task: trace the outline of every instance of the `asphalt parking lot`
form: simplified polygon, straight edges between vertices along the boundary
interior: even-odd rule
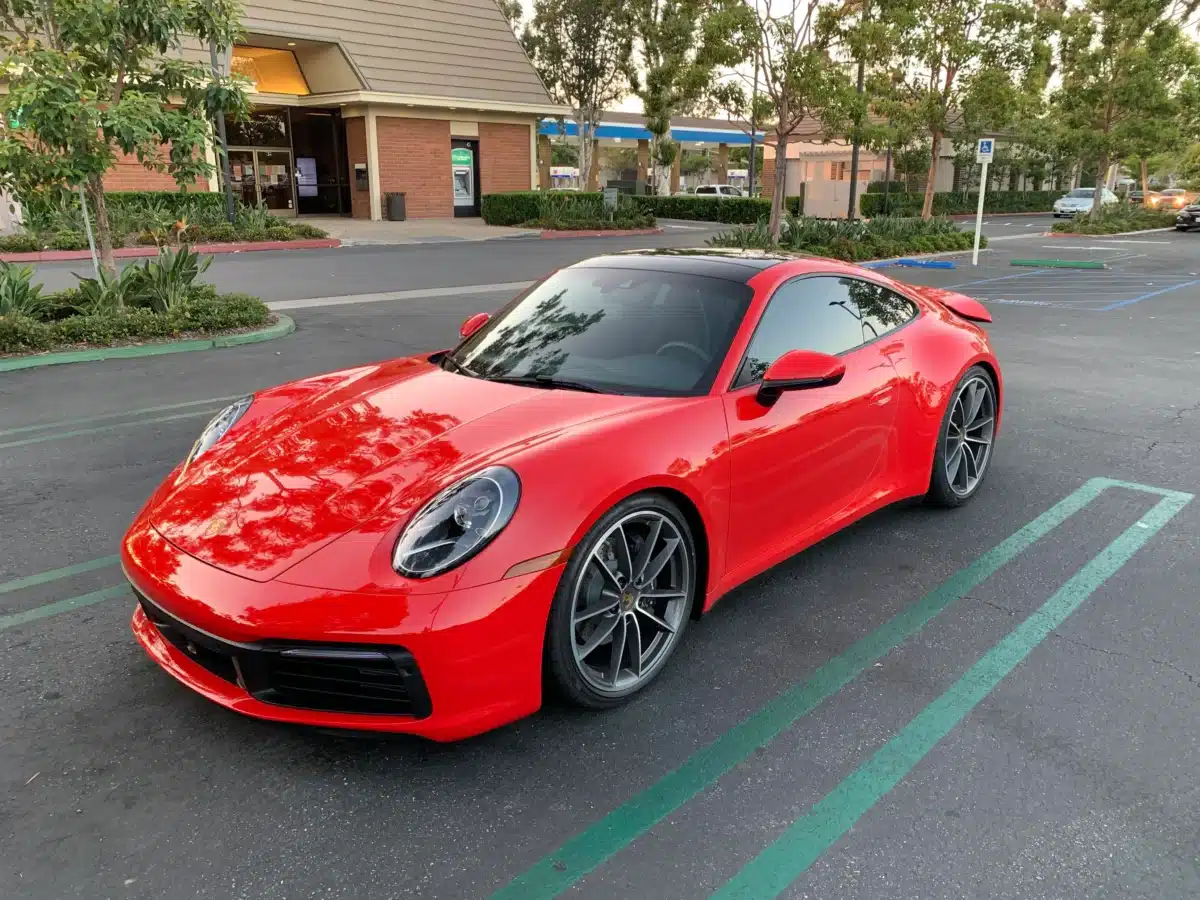
[[[226,398],[309,374],[448,345],[467,314],[496,307],[512,293],[485,287],[530,280],[565,262],[621,245],[612,240],[372,251],[279,259],[278,273],[247,255],[214,268],[218,278],[251,282],[274,301],[408,290],[402,298],[294,307],[295,335],[259,346],[0,373],[0,881],[4,898],[438,898],[866,898],[1177,899],[1200,897],[1200,589],[1200,473],[1195,448],[1200,439],[1200,234],[1151,233],[1131,238],[1052,239],[1016,231],[971,264],[958,255],[953,270],[887,268],[895,279],[953,288],[988,301],[1005,378],[1005,419],[989,480],[972,504],[950,513],[907,504],[877,514],[738,589],[692,630],[663,677],[627,707],[589,715],[553,706],[511,727],[456,745],[351,738],[258,723],[225,711],[182,688],[149,661],[128,632],[132,605],[112,557],[128,521]],[[1012,266],[1019,259],[1102,259],[1107,269],[1075,270]],[[686,244],[686,231],[657,239]]]

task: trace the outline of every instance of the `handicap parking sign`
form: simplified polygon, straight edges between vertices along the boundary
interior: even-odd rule
[[[994,139],[979,139],[977,145],[976,161],[979,163],[991,162],[994,154]]]

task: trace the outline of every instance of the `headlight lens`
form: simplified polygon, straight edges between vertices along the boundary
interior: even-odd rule
[[[510,521],[519,502],[520,483],[515,473],[506,467],[494,466],[469,476],[438,494],[412,520],[399,537],[393,553],[393,567],[400,574],[414,578],[429,578],[447,571],[469,559],[482,550]]]
[[[233,426],[244,414],[248,409],[253,401],[253,395],[239,399],[225,408],[212,419],[202,432],[189,453],[185,463],[186,466],[213,447]]]

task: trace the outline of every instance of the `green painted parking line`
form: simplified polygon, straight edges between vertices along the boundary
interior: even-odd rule
[[[540,860],[491,896],[491,900],[540,900],[557,896],[708,787],[753,753],[825,701],[939,614],[1106,490],[1121,483],[1099,477],[1087,483],[958,572],[913,605],[820,667],[807,681],[799,683],[700,750],[681,765]]]
[[[131,596],[129,585],[117,585],[41,606],[33,609],[0,617],[0,631],[63,613],[72,611],[92,605],[123,595]]]
[[[1106,269],[1106,263],[1102,261],[1088,260],[1027,259],[1026,259],[1010,259],[1010,266],[1022,266],[1042,268],[1081,269]]]
[[[0,443],[0,449],[24,446],[55,440],[107,432],[128,427],[161,423],[213,415],[220,410],[219,406],[196,411],[119,423],[34,436],[14,441]]]
[[[1162,494],[1161,501],[1079,570],[1041,607],[980,658],[950,689],[927,706],[898,734],[828,794],[715,893],[709,900],[764,900],[778,896],[917,765],[972,710],[980,703],[1004,678],[1114,574],[1192,499],[1191,495],[1111,481],[1105,486],[1120,486]]]
[[[238,399],[242,394],[157,406],[82,418],[61,420],[9,429],[0,430],[0,436],[4,436],[35,431],[66,428],[119,418],[133,419],[144,414],[170,411],[195,406],[209,406]]]
[[[16,591],[95,570],[115,565],[120,561],[118,556],[112,555],[57,569],[0,583],[0,594]]]

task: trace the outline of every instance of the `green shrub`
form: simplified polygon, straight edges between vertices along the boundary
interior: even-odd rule
[[[985,212],[994,213],[1035,212],[1051,212],[1054,201],[1063,196],[1061,191],[990,191],[985,196]],[[934,194],[933,211],[934,215],[957,215],[977,212],[978,192],[939,192]],[[892,194],[887,195],[888,213],[892,215],[914,216],[920,214],[924,198],[923,192]],[[881,193],[868,192],[862,195],[859,208],[864,216],[872,217],[883,213],[885,196]]]
[[[0,353],[9,353],[25,351],[40,351],[50,349],[56,341],[50,326],[23,316],[0,316]]]
[[[48,299],[41,294],[42,284],[33,284],[32,280],[34,272],[31,266],[19,266],[0,261],[0,316],[17,317],[42,318],[48,305]]]
[[[194,297],[180,309],[174,320],[183,330],[212,330],[254,327],[266,324],[271,312],[259,298],[244,294],[234,293],[208,297]]]
[[[135,307],[149,302],[144,268],[137,265],[129,265],[118,271],[116,276],[109,275],[104,269],[100,271],[97,278],[85,278],[77,275],[79,282],[75,295],[74,310],[81,316],[96,316],[110,314],[124,306]]]
[[[880,181],[873,181],[868,183],[866,190],[867,194],[879,193],[880,194],[887,193],[890,195],[905,193],[906,189],[904,182],[894,180],[890,182]]]
[[[265,232],[266,239],[272,241],[290,241],[295,239],[296,235],[293,229],[286,225],[276,225],[266,229]]]
[[[683,195],[669,197],[637,196],[632,199],[644,210],[657,218],[669,218],[699,221],[709,221],[733,224],[753,224],[770,214],[770,200],[759,198],[724,198]]]
[[[17,234],[0,236],[0,252],[7,253],[15,253],[38,252],[43,248],[41,242],[35,234],[29,233],[21,233]]]
[[[239,242],[260,242],[266,240],[266,228],[260,227],[256,225],[239,225],[235,227],[235,239]]]
[[[239,236],[238,232],[235,226],[227,222],[223,222],[215,225],[207,226],[204,231],[204,238],[205,242],[217,243],[234,242],[238,240]]]
[[[329,237],[328,233],[322,229],[305,222],[293,222],[289,226],[297,238],[302,239],[324,239]]]
[[[950,219],[936,217],[926,221],[916,217],[881,217],[868,221],[789,216],[784,221],[779,242],[772,241],[765,218],[750,228],[737,228],[714,236],[708,243],[712,246],[781,250],[851,261],[892,258],[909,254],[970,249],[974,236],[959,230]],[[986,246],[986,238],[980,245]]]
[[[481,203],[481,215],[488,225],[511,226],[533,221],[541,217],[544,201],[550,197],[566,198],[563,203],[578,203],[586,206],[598,200],[602,203],[602,194],[597,192],[536,191],[518,191],[483,195]]]
[[[156,225],[162,228],[183,219],[194,224],[215,224],[225,219],[224,196],[220,193],[197,191],[139,191],[135,192],[105,192],[106,205],[115,234],[134,233]],[[83,225],[77,192],[47,191],[22,198],[24,222],[29,230],[41,232],[82,231]]]
[[[51,246],[54,250],[67,251],[75,251],[89,249],[89,244],[86,236],[83,232],[67,231],[60,231],[55,233],[51,241]]]
[[[212,257],[194,253],[186,245],[175,251],[162,250],[157,259],[147,261],[142,269],[141,282],[143,292],[149,299],[156,312],[168,312],[183,305],[192,294],[195,281],[212,264]]]
[[[1054,223],[1052,230],[1056,232],[1089,235],[1113,234],[1169,227],[1175,225],[1176,213],[1172,211],[1154,210],[1139,206],[1132,206],[1125,204],[1112,204],[1102,208],[1096,216],[1088,215],[1076,216],[1067,222]]]

